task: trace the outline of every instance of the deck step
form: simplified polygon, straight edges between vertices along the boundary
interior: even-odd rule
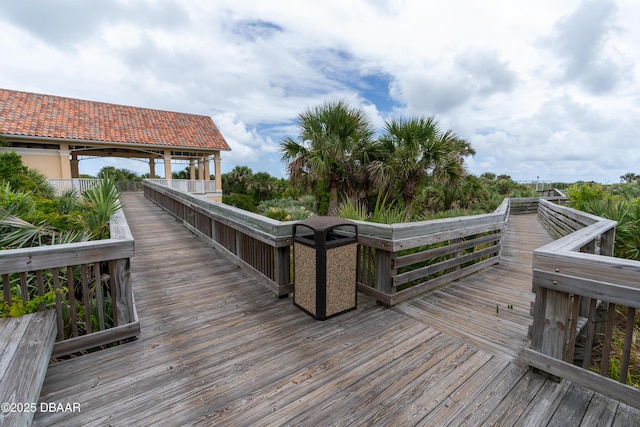
[[[49,361],[57,333],[56,316],[55,311],[48,310],[41,312],[30,314],[17,318],[0,318],[0,404],[4,405],[0,413],[0,426],[28,426],[32,422]],[[5,407],[8,402],[9,406],[8,413]]]

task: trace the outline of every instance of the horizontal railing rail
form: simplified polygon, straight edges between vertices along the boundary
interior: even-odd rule
[[[61,179],[57,179],[51,178],[47,180],[54,188],[57,195],[61,195],[65,193],[70,191],[74,191],[79,194],[81,194],[85,191],[94,187],[101,180],[90,178],[81,178]]]
[[[523,357],[527,364],[558,377],[564,378],[640,409],[640,371],[632,369],[630,361],[635,352],[637,358],[640,323],[635,311],[640,308],[640,262],[613,257],[616,222],[541,200],[539,206],[539,218],[558,239],[534,251],[533,268],[533,290],[536,295],[532,311],[531,343]]]
[[[357,270],[358,290],[374,298],[383,305],[390,306],[477,271],[487,266],[498,263],[509,213],[509,199],[505,201],[494,213],[445,219],[388,225],[363,222],[358,222],[360,254]]]
[[[61,195],[69,191],[73,191],[80,194],[89,189],[92,188],[100,182],[100,179],[84,178],[74,178],[70,179],[48,179],[48,181],[54,188],[57,195]],[[119,180],[114,183],[119,192],[143,192],[143,187],[142,180]]]
[[[196,194],[203,194],[216,193],[216,180],[197,180],[175,179],[146,179],[146,181],[172,188],[179,191]]]
[[[0,276],[2,280],[2,302],[5,309],[17,315],[26,305],[33,304],[41,310],[46,308],[47,299],[54,300],[58,326],[58,336],[52,355],[56,357],[78,352],[136,336],[140,330],[130,280],[130,259],[134,254],[134,240],[121,210],[110,219],[110,238],[104,240],[6,250],[0,251]]]
[[[390,306],[498,262],[510,207],[533,202],[528,199],[518,200],[506,200],[494,213],[446,219],[389,225],[357,221],[360,250],[357,268],[358,290],[377,299],[382,304]],[[292,260],[292,222],[281,222],[223,204],[207,201],[188,194],[147,180],[145,184],[145,195],[181,221],[188,228],[228,255],[231,260],[243,267],[279,297],[286,297],[293,291]]]
[[[194,194],[205,194],[216,195],[221,192],[216,190],[216,180],[210,180],[161,179],[160,179],[146,179],[146,180],[160,185],[169,187],[177,190]],[[69,179],[48,179],[49,183],[54,187],[57,195],[61,195],[69,191],[74,191],[79,194],[95,186],[101,180],[92,178],[73,178]],[[120,192],[144,192],[143,180],[118,180],[115,184]]]

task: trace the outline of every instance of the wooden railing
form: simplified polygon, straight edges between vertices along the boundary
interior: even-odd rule
[[[634,340],[639,339],[635,313],[640,307],[640,262],[612,257],[614,244],[616,222],[597,217],[572,209],[539,201],[539,217],[559,239],[534,251],[533,270],[533,289],[536,295],[532,311],[534,318],[532,327],[530,348],[526,349],[522,358],[530,365],[558,377],[564,378],[640,409],[640,390],[626,385],[631,375],[629,363]],[[620,347],[620,354],[611,354],[614,347]]]
[[[119,211],[110,221],[110,239],[95,241],[0,251],[0,275],[2,279],[3,299],[7,307],[25,305],[31,300],[37,302],[44,296],[55,296],[55,310],[57,315],[58,333],[52,356],[56,357],[108,344],[139,335],[140,327],[135,308],[130,279],[130,259],[134,254],[134,242],[123,213]],[[43,303],[39,309],[46,308]]]
[[[530,203],[530,199],[506,201],[493,213],[448,219],[389,225],[357,221],[360,248],[357,268],[358,290],[377,299],[381,304],[389,306],[498,262],[510,206],[519,206],[523,203]],[[219,203],[210,202],[176,190],[145,181],[145,195],[180,220],[192,231],[206,240],[248,271],[279,297],[286,297],[293,291],[292,268],[292,222],[281,222]]]
[[[560,198],[556,199],[556,203],[561,204],[568,204],[569,199],[567,197],[561,190],[554,188],[545,189],[537,190],[537,192],[541,197],[545,197],[548,201],[550,197],[551,198]]]
[[[290,265],[292,237],[292,223],[278,221],[220,203],[207,201],[178,190],[146,180],[145,185],[145,195],[179,220],[189,229],[210,243],[247,271],[279,297],[285,297],[294,290],[291,282]]]
[[[493,214],[478,215],[437,220],[387,225],[362,222],[358,222],[360,253],[357,275],[358,279],[358,290],[377,299],[383,305],[390,306],[479,270],[487,266],[498,263],[502,240],[509,213],[509,200],[505,201]]]

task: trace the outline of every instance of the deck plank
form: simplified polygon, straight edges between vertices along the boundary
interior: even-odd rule
[[[360,294],[357,309],[320,323],[293,306],[291,299],[279,300],[261,285],[142,196],[124,196],[125,213],[136,242],[131,274],[142,334],[134,342],[50,365],[40,398],[40,402],[81,403],[81,413],[37,413],[33,425],[127,426],[132,425],[435,425],[543,425],[569,411],[578,398],[590,392],[565,382],[558,384],[518,364],[518,356],[526,342],[531,294],[531,249],[521,246],[521,236],[535,248],[552,239],[533,216],[510,216],[501,264],[389,309]],[[593,399],[578,406],[585,420],[633,421],[637,411],[592,393]]]
[[[57,333],[56,313],[52,310],[30,313],[17,318],[4,318],[0,319],[2,326],[0,336],[0,403],[9,404],[28,405],[26,410],[22,410],[18,407],[8,411],[0,410],[0,425],[30,425],[34,415],[34,408],[41,390]]]

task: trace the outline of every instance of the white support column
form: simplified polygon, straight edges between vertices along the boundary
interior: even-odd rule
[[[216,191],[222,192],[222,188],[221,167],[221,158],[220,153],[219,151],[214,153],[215,176],[215,181]]]
[[[164,163],[165,175],[165,179],[170,180],[172,179],[171,160],[172,158],[171,154],[171,150],[165,150],[164,153]]]
[[[195,172],[195,163],[194,159],[190,159],[189,162],[190,180],[193,181],[196,179]]]
[[[204,179],[205,181],[209,181],[210,179],[210,160],[208,156],[204,158]]]
[[[69,146],[65,143],[61,143],[59,153],[60,157],[61,177],[63,179],[68,179],[72,178],[72,172],[71,167]]]
[[[204,158],[200,157],[202,158],[198,158],[198,179],[200,180],[204,180]]]

